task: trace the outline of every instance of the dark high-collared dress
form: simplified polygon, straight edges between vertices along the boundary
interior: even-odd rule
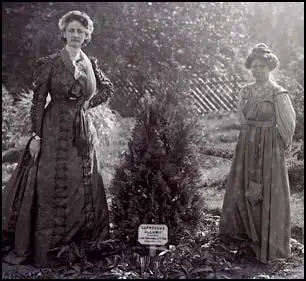
[[[38,63],[38,75],[34,85],[33,105],[31,110],[32,130],[41,136],[41,149],[38,162],[34,165],[29,155],[29,142],[7,187],[4,192],[2,230],[12,237],[13,261],[18,263],[17,259],[32,253],[36,264],[43,265],[48,264],[48,255],[65,245],[70,245],[73,241],[77,244],[83,241],[106,240],[109,235],[109,220],[107,202],[95,146],[96,141],[90,120],[86,114],[87,110],[107,101],[113,93],[113,85],[100,69],[96,59],[90,57],[90,61],[96,81],[97,91],[89,96],[85,86],[74,78],[74,67],[69,59],[68,52],[64,49],[52,55],[41,59]],[[46,99],[49,92],[51,100],[45,109]]]

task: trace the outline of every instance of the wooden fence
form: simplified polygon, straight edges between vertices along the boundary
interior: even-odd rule
[[[189,81],[190,98],[196,109],[198,114],[212,113],[222,111],[236,111],[238,96],[241,86],[245,83],[240,77],[234,76],[227,77],[223,76],[220,76],[212,78],[205,78],[193,73],[192,77]],[[116,98],[111,101],[112,108],[118,111],[122,116],[129,116],[133,115],[132,112],[137,106],[144,93],[139,88],[136,84],[131,81],[121,81],[115,80],[114,85],[117,91]],[[144,90],[153,94],[153,90],[149,88]]]
[[[210,78],[203,78],[196,74],[194,74],[192,79],[189,80],[191,97],[195,104],[199,114],[214,112],[225,111],[236,111],[238,96],[241,86],[244,83],[240,77],[234,76],[229,77],[221,76]]]

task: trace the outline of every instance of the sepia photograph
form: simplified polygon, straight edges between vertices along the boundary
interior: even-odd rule
[[[2,2],[2,279],[304,279],[304,2]]]

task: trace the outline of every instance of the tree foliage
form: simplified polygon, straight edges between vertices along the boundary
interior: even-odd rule
[[[294,77],[300,84],[304,86],[304,6],[304,2],[266,2],[260,3],[252,2],[249,7],[252,12],[246,26],[247,28],[250,42],[253,45],[259,42],[264,42],[268,44],[279,57],[281,64],[280,69],[287,72],[286,75],[290,77]]]
[[[33,68],[32,63],[35,58],[49,54],[62,47],[57,26],[59,18],[68,11],[77,9],[87,12],[95,21],[95,28],[92,42],[87,48],[88,53],[97,56],[102,63],[103,69],[116,79],[124,79],[134,74],[134,70],[144,65],[144,71],[149,73],[159,71],[159,63],[167,63],[172,67],[178,65],[193,72],[208,73],[212,75],[220,73],[237,72],[244,73],[242,61],[250,49],[257,42],[267,42],[281,58],[282,66],[302,84],[304,39],[303,31],[304,25],[303,3],[266,2],[262,3],[248,2],[137,2],[47,2],[32,3],[14,2],[6,2],[2,4],[3,26],[3,38],[2,43],[3,57],[4,83],[8,88],[29,85]]]

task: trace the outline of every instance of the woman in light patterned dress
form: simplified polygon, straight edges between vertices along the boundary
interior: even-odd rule
[[[290,239],[291,235],[290,214],[290,194],[288,176],[284,153],[286,149],[290,149],[295,128],[295,113],[288,92],[271,79],[270,72],[278,66],[279,60],[265,44],[260,43],[256,45],[247,58],[245,65],[247,69],[251,69],[255,82],[247,85],[241,89],[238,111],[242,127],[226,186],[226,190],[224,198],[220,223],[220,234],[224,237],[230,237],[236,239],[249,241],[253,253],[260,262],[265,263],[281,258],[287,258],[290,253]]]

